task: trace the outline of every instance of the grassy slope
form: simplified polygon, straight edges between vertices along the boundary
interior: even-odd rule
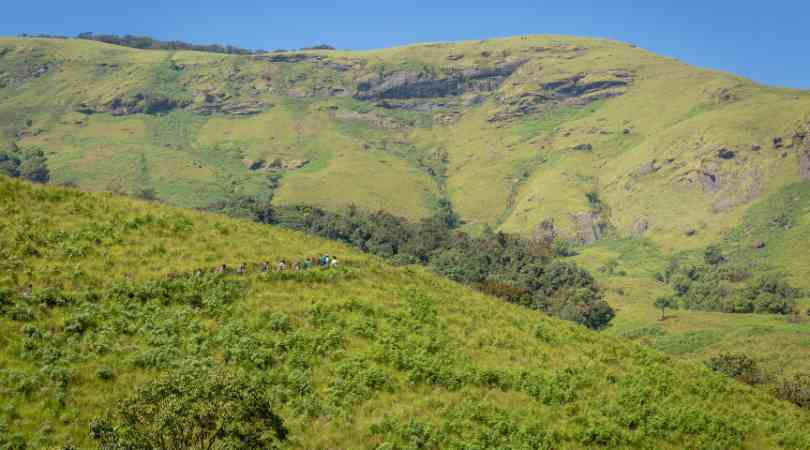
[[[289,174],[282,182],[278,203],[312,203],[333,208],[352,202],[370,208],[387,207],[414,219],[428,214],[444,187],[457,209],[472,227],[486,223],[508,231],[526,233],[548,216],[564,231],[573,231],[568,213],[586,211],[585,192],[598,191],[611,209],[610,221],[625,235],[639,217],[649,220],[654,241],[665,249],[700,245],[699,240],[683,238],[685,228],[703,228],[707,237],[716,237],[739,217],[741,207],[715,212],[717,203],[747,205],[746,193],[755,185],[761,197],[799,179],[795,150],[774,151],[769,144],[775,135],[788,138],[797,125],[810,114],[810,96],[806,92],[762,87],[739,77],[698,69],[616,41],[555,36],[532,36],[496,40],[420,45],[365,52],[305,52],[348,67],[339,72],[321,63],[270,63],[245,57],[188,52],[137,51],[93,42],[2,38],[0,46],[12,49],[0,62],[0,66],[15,69],[50,60],[58,66],[44,76],[0,90],[0,112],[31,119],[38,135],[21,138],[20,146],[42,145],[50,152],[55,181],[73,181],[92,190],[120,186],[126,191],[148,182],[162,197],[184,206],[201,206],[234,190],[251,194],[262,185],[238,163],[243,158],[312,159],[309,168]],[[447,112],[414,113],[404,122],[399,112],[323,93],[327,87],[353,92],[355,80],[374,73],[402,70],[437,72],[489,66],[518,58],[529,61],[480,106],[455,106],[456,118],[446,122]],[[80,101],[100,103],[135,91],[149,91],[198,102],[203,92],[223,93],[241,102],[265,102],[265,112],[249,118],[205,117],[178,113],[160,121],[139,115],[116,119],[97,115],[86,117],[69,112]],[[544,83],[586,72],[590,80],[608,79],[617,70],[632,74],[633,80],[625,95],[585,107],[523,116],[514,121],[490,123],[486,119],[504,108],[504,102],[540,88]],[[698,183],[686,185],[677,181],[695,169],[708,167],[720,177],[720,192],[703,194]],[[448,158],[446,178],[430,177],[417,163],[421,156],[441,149]],[[649,176],[633,176],[640,166],[652,160],[675,160]],[[715,155],[719,147],[736,149],[739,157],[720,164]],[[341,114],[359,110],[387,119],[388,127],[366,117]],[[593,152],[573,152],[572,146],[591,143]],[[761,144],[763,151],[750,152],[751,144]],[[171,70],[171,63],[184,65],[183,71]]]
[[[660,324],[651,300],[668,292],[651,278],[673,253],[695,251],[715,241],[770,270],[785,272],[796,286],[810,289],[810,252],[807,247],[810,218],[798,208],[791,230],[767,228],[770,219],[790,209],[783,198],[788,192],[803,205],[810,205],[810,196],[798,177],[797,148],[788,147],[794,129],[810,118],[810,96],[807,92],[763,87],[736,76],[696,68],[614,41],[554,36],[529,37],[421,45],[363,52],[305,52],[351,67],[343,73],[310,63],[267,63],[244,57],[188,52],[141,51],[84,41],[0,38],[0,46],[12,50],[0,59],[0,69],[8,71],[53,60],[57,66],[45,76],[0,89],[0,128],[27,132],[17,144],[47,149],[54,182],[76,182],[82,189],[131,191],[152,186],[160,197],[181,206],[202,206],[236,193],[251,194],[265,188],[264,177],[246,170],[239,161],[244,158],[311,159],[309,167],[285,174],[275,200],[277,204],[311,203],[335,209],[349,202],[370,208],[384,208],[413,219],[429,214],[439,196],[447,195],[473,231],[488,223],[499,229],[527,234],[545,218],[552,218],[563,233],[572,233],[570,214],[589,210],[585,194],[594,190],[608,207],[615,230],[610,240],[582,250],[579,260],[609,287],[611,302],[622,309],[610,333],[634,335],[665,350],[701,361],[724,350],[750,351],[777,373],[808,370],[809,325],[784,325],[780,318],[682,312]],[[481,105],[460,107],[454,120],[446,121],[447,112],[405,113],[374,107],[371,103],[308,93],[325,86],[352,89],[354,79],[373,73],[399,70],[432,71],[485,67],[512,57],[530,60]],[[239,118],[218,114],[208,117],[177,111],[165,116],[85,116],[71,111],[79,101],[104,101],[138,90],[156,90],[172,97],[197,99],[202,91],[222,92],[241,100],[258,100],[272,106],[256,116]],[[490,123],[487,119],[508,100],[538,89],[543,83],[581,73],[598,78],[617,70],[631,72],[634,80],[625,95],[581,107],[527,115],[508,122]],[[430,176],[421,165],[435,154],[447,155],[446,176]],[[704,192],[694,174],[704,169],[716,174],[721,183],[718,192]],[[606,276],[596,270],[616,258],[629,277]],[[647,220],[650,229],[642,239],[629,238],[635,221]],[[715,155],[721,146],[737,151],[736,159],[721,162]],[[767,241],[766,251],[753,252],[749,246],[754,239]],[[654,160],[661,170],[643,175],[638,169]],[[167,70],[169,59],[186,66],[180,74]],[[771,139],[782,136],[787,147],[774,150]],[[570,150],[583,142],[594,146],[591,152]],[[784,344],[778,355],[771,349],[776,340]],[[644,336],[662,328],[666,336]],[[99,64],[119,64],[115,70]]]
[[[270,378],[278,390],[278,409],[291,427],[292,448],[373,448],[388,441],[395,448],[460,448],[464,445],[513,448],[530,443],[541,448],[623,447],[642,448],[807,448],[809,418],[793,407],[703,369],[614,337],[602,335],[492,299],[414,268],[393,268],[378,260],[333,243],[266,226],[113,197],[46,188],[0,179],[0,216],[5,284],[17,273],[21,285],[30,275],[37,293],[50,286],[68,292],[97,292],[101,298],[56,307],[28,306],[32,319],[26,323],[0,316],[0,392],[6,401],[0,416],[9,431],[23,434],[35,448],[70,441],[87,446],[87,422],[120,394],[184,360],[241,366]],[[231,277],[238,289],[230,302],[195,309],[187,304],[108,299],[110,287],[135,286],[165,277],[167,273],[228,262],[299,257],[321,252],[340,254],[344,268],[336,272],[311,271],[301,276]],[[102,366],[115,375],[109,382],[95,377]],[[267,354],[273,359],[269,367],[259,365]],[[86,324],[82,333],[74,332],[78,322]]]

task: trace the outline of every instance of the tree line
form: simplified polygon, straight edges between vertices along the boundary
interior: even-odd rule
[[[563,257],[571,255],[569,246],[559,242],[532,241],[519,236],[487,229],[479,236],[472,236],[458,229],[461,221],[448,201],[440,201],[436,213],[415,223],[385,211],[367,211],[351,205],[336,213],[315,207],[305,206],[271,207],[272,197],[262,199],[238,198],[212,205],[209,209],[309,233],[348,244],[365,252],[382,257],[397,265],[420,264],[439,274],[510,302],[537,310],[596,329],[605,327],[616,313],[604,300],[602,292],[591,274]]]

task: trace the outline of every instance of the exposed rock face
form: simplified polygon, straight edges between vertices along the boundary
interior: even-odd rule
[[[362,100],[407,99],[418,99],[459,96],[469,92],[489,92],[498,88],[503,82],[507,78],[527,61],[521,60],[490,68],[479,68],[457,71],[451,71],[446,75],[437,75],[429,73],[408,71],[400,71],[385,75],[369,75],[357,81],[355,98]]]
[[[754,249],[758,249],[760,250],[765,248],[766,247],[766,243],[764,241],[758,240],[759,241],[755,241],[751,244]]]
[[[535,226],[533,234],[533,240],[536,242],[541,242],[549,244],[557,237],[557,233],[555,227],[553,219],[549,218],[546,218],[539,224]]]
[[[286,163],[285,168],[288,170],[295,170],[300,168],[308,164],[311,161],[304,159],[300,159],[302,160],[294,160]]]
[[[807,146],[807,148],[803,149],[799,156],[800,176],[802,181],[810,181],[810,146]]]
[[[661,166],[658,164],[657,160],[653,160],[644,164],[636,170],[635,174],[638,176],[645,176],[656,172],[661,170]]]
[[[718,157],[721,159],[728,160],[733,159],[736,157],[736,153],[734,151],[727,149],[723,148],[723,149],[718,150]]]
[[[706,171],[702,171],[699,175],[700,182],[704,192],[717,192],[720,188],[720,183],[718,177],[714,174]]]
[[[581,151],[590,151],[594,150],[592,144],[587,143],[585,144],[579,144],[574,147],[574,150]]]
[[[77,106],[76,111],[86,114],[103,113],[108,113],[114,116],[120,116],[143,113],[144,114],[159,114],[168,112],[174,109],[187,106],[192,102],[186,101],[179,101],[162,96],[146,94],[137,94],[131,97],[117,97],[107,103],[100,105],[94,105],[86,103],[82,103]]]
[[[633,229],[633,236],[639,237],[645,234],[649,229],[649,221],[645,218],[639,218],[634,222]]]
[[[773,146],[775,149],[779,149],[783,147],[783,138],[781,137],[774,137],[772,141],[773,145]]]
[[[315,55],[303,53],[280,53],[278,54],[266,54],[253,56],[253,59],[259,61],[264,61],[276,63],[296,63],[308,61],[319,61],[325,59],[325,57],[320,55]]]
[[[243,158],[242,163],[248,170],[254,171],[259,170],[265,167],[266,163],[264,160],[260,159],[256,160],[244,159]]]
[[[602,238],[608,230],[608,224],[602,221],[597,214],[590,212],[582,213],[570,214],[570,218],[574,223],[576,230],[576,239],[583,244],[589,244]]]
[[[265,168],[266,171],[273,172],[283,170],[288,170],[290,171],[299,169],[305,166],[311,162],[306,159],[300,159],[285,161],[279,158],[276,158],[269,163]]]
[[[623,95],[626,91],[626,87],[634,81],[631,73],[622,71],[613,71],[595,76],[588,74],[578,74],[542,84],[537,88],[507,97],[498,99],[504,107],[488,119],[490,122],[505,121],[529,114],[549,111],[561,106],[584,106],[598,100]]]

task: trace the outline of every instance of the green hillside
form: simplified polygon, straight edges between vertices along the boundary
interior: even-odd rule
[[[90,189],[129,192],[153,188],[160,198],[182,206],[203,206],[232,195],[250,195],[267,188],[263,179],[275,160],[283,177],[275,199],[278,205],[306,203],[333,209],[351,202],[368,209],[387,208],[412,219],[426,216],[445,196],[472,228],[486,224],[501,230],[527,234],[548,218],[562,235],[589,241],[599,234],[626,236],[645,233],[663,249],[701,246],[732,226],[750,205],[799,180],[802,138],[795,134],[810,120],[810,93],[764,87],[731,75],[698,69],[620,42],[555,36],[528,36],[505,39],[419,45],[375,51],[305,51],[249,55],[137,50],[82,40],[0,38],[0,113],[6,138],[22,148],[39,147],[47,151],[54,181]],[[595,191],[608,208],[594,216],[585,194]],[[695,238],[684,236],[688,228],[700,231]],[[242,161],[262,161],[249,170]]]
[[[0,310],[0,445],[36,448],[69,444],[91,448],[90,423],[121,398],[166,375],[190,370],[203,375],[210,366],[241,370],[264,382],[274,409],[290,431],[281,448],[717,448],[807,448],[810,444],[810,418],[793,406],[690,363],[677,361],[659,352],[490,298],[414,267],[399,268],[331,242],[267,226],[101,194],[37,187],[0,177],[0,235],[2,299]],[[341,264],[337,269],[263,274],[251,268],[247,275],[184,276],[198,268],[310,256],[324,252],[339,255]]]

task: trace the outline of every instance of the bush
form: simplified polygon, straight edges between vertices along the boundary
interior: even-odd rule
[[[97,370],[96,373],[97,378],[106,381],[113,379],[114,377],[112,370],[106,367],[102,367]]]
[[[775,390],[775,395],[780,399],[789,401],[805,409],[810,409],[810,373],[806,373],[796,375],[790,380],[783,381]]]
[[[722,264],[726,260],[721,251],[718,247],[714,246],[710,246],[705,249],[704,254],[704,260],[706,264],[712,266],[716,266]]]
[[[669,282],[682,306],[693,310],[716,311],[735,313],[793,314],[800,291],[792,287],[780,275],[768,275],[758,278],[755,282],[744,284],[752,275],[747,265],[727,260],[717,247],[708,247],[704,252],[705,265],[683,265],[677,260],[672,260],[665,273],[657,278]]]
[[[755,360],[744,354],[721,354],[710,359],[706,364],[709,368],[746,384],[753,385],[762,383],[765,377]]]
[[[46,157],[43,151],[38,149],[34,149],[22,150],[16,149],[8,151],[0,151],[0,173],[12,177],[17,177],[40,183],[47,183],[49,180],[49,172],[46,161]]]
[[[253,379],[242,373],[223,370],[186,368],[177,372],[171,373],[142,386],[134,393],[118,403],[105,417],[95,420],[90,427],[92,439],[97,440],[101,449],[143,448],[226,449],[258,449],[277,448],[280,442],[286,440],[288,432],[281,418],[273,412],[265,383]]]

